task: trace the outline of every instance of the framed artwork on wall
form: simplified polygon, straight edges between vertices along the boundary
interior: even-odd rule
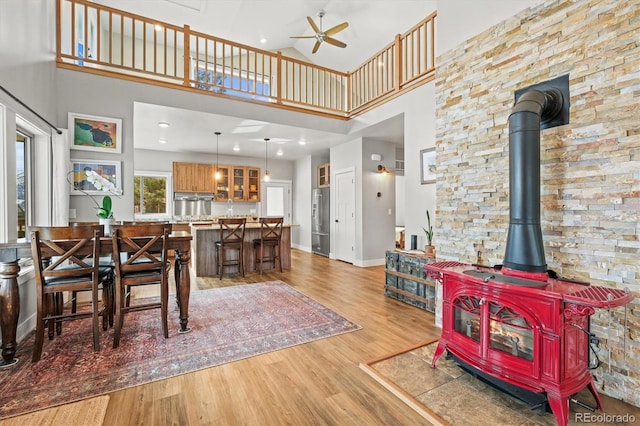
[[[435,183],[436,179],[436,158],[435,147],[433,148],[424,149],[420,151],[421,171],[421,184]]]
[[[106,191],[102,188],[97,188],[94,183],[90,182],[87,178],[87,171],[94,171],[103,178],[112,183],[115,187],[117,192],[122,193],[121,161],[113,161],[81,159],[72,159],[72,186],[71,195],[95,194],[104,195]]]
[[[122,120],[120,119],[95,116],[80,114],[69,112],[68,117],[68,126],[71,137],[70,149],[79,150],[94,151],[106,153],[122,153]]]

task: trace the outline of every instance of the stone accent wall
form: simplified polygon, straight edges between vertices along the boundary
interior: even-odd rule
[[[640,406],[640,281],[640,243],[639,238],[640,180],[640,10],[636,0],[554,0],[524,11],[438,57],[436,80],[437,140],[437,207],[435,229],[438,259],[493,265],[502,263],[509,221],[508,120],[516,90],[569,73],[571,110],[570,124],[545,130],[541,134],[541,214],[547,265],[561,276],[605,286],[631,289],[637,298],[624,309],[600,310],[592,319],[592,328],[601,340],[598,355],[603,364],[594,372],[601,392]]]

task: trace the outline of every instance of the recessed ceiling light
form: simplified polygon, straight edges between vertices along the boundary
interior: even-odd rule
[[[155,26],[155,30],[158,31],[158,32],[163,30],[163,27],[161,25],[157,24]]]
[[[233,147],[233,151],[240,151],[240,147],[238,145],[234,145]]]
[[[278,149],[277,154],[278,156],[282,156],[283,154],[283,153],[282,149]]]
[[[162,121],[158,123],[158,126],[164,128],[166,128],[170,126],[171,125],[167,122]]]
[[[265,44],[267,41],[267,39],[263,37],[260,39],[260,43]]]
[[[303,139],[302,139],[298,141],[299,145],[306,145],[306,141]]]
[[[159,139],[159,140],[158,142],[162,144],[166,144],[168,141],[165,139]]]

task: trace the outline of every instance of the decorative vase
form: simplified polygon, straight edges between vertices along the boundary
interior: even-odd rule
[[[424,250],[426,255],[431,256],[435,256],[435,247],[432,245],[425,245],[425,250]]]
[[[104,235],[109,236],[111,235],[112,226],[115,222],[115,219],[112,217],[108,218],[99,218],[99,224],[104,226],[103,227],[104,231]]]

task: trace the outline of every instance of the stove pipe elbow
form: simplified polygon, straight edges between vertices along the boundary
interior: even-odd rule
[[[504,267],[512,270],[533,273],[546,273],[547,267],[545,259],[540,220],[540,145],[541,119],[551,119],[562,109],[563,97],[557,88],[544,91],[534,90],[528,91],[521,95],[516,102],[509,117],[509,148],[510,220],[505,255],[503,262]]]

